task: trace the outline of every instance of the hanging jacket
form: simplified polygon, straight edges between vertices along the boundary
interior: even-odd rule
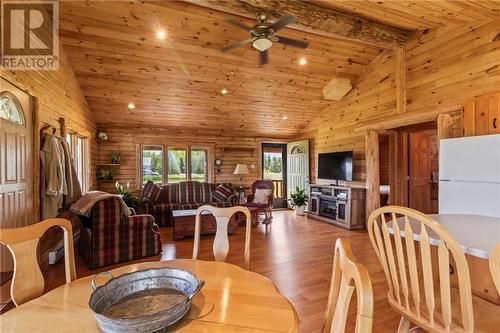
[[[69,144],[66,140],[62,138],[58,138],[62,148],[64,154],[65,166],[65,181],[67,189],[67,193],[64,197],[64,205],[68,205],[73,203],[77,201],[82,195],[81,185],[78,179],[77,173],[73,159],[71,155]]]
[[[68,193],[67,192],[65,169],[65,160],[63,148],[58,138],[54,135],[48,135],[45,140],[40,156],[41,156],[42,171],[41,175],[42,181],[41,195],[42,207],[42,218],[45,219],[55,217],[58,215],[58,210],[62,207],[63,201],[63,195]]]

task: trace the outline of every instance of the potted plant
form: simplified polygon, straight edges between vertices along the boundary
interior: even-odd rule
[[[119,152],[112,152],[111,155],[111,160],[112,164],[120,164],[121,157],[121,153]]]
[[[128,207],[130,207],[136,210],[140,208],[141,202],[140,198],[139,198],[126,190],[123,187],[119,182],[117,180],[115,184],[116,192],[122,196],[122,198]],[[127,186],[128,188],[128,184],[127,182]]]
[[[295,190],[295,191],[290,194],[290,198],[289,200],[292,207],[295,211],[296,216],[297,215],[302,216],[304,215],[305,204],[306,205],[308,200],[308,196],[305,189],[301,189],[297,186]]]
[[[100,168],[102,169],[97,169],[97,175],[96,173],[97,180],[113,180],[114,178],[117,174],[115,171],[104,169]]]

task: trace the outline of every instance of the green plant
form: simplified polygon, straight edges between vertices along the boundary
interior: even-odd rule
[[[112,164],[120,164],[121,157],[121,153],[119,152],[112,152],[111,154],[111,158]]]
[[[295,190],[295,191],[290,194],[290,198],[289,200],[292,207],[293,208],[298,207],[305,206],[308,200],[308,196],[305,189],[301,189],[297,186]]]
[[[111,180],[115,176],[115,172],[109,170],[103,169],[98,169],[97,172],[97,179],[100,180]]]
[[[131,208],[138,209],[141,205],[141,199],[138,197],[127,191],[123,189],[123,186],[117,180],[115,184],[116,192],[122,196],[122,198],[128,207],[133,207]]]

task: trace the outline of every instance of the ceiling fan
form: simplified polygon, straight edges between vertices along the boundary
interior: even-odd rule
[[[252,37],[231,44],[223,48],[222,51],[225,52],[244,45],[252,43],[253,47],[260,52],[260,64],[268,64],[268,50],[274,42],[301,48],[306,49],[309,43],[305,41],[274,35],[274,33],[290,24],[297,22],[297,18],[292,15],[287,15],[282,17],[273,23],[267,22],[267,16],[264,14],[258,14],[257,19],[258,23],[251,27],[235,19],[226,19],[225,21],[238,27],[248,31]]]

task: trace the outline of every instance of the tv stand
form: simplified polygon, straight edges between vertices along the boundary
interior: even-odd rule
[[[309,184],[309,209],[307,216],[348,229],[361,229],[365,228],[365,189],[346,186],[330,185]]]

